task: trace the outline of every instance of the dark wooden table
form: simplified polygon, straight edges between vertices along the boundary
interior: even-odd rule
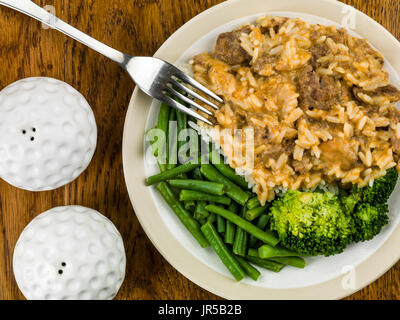
[[[66,81],[82,93],[94,110],[99,132],[97,150],[89,167],[75,182],[51,192],[33,193],[17,189],[0,180],[0,299],[24,299],[14,280],[12,269],[12,255],[15,244],[22,230],[37,214],[56,206],[77,204],[97,209],[112,220],[124,238],[127,259],[126,278],[118,295],[117,299],[219,299],[218,297],[202,289],[185,278],[169,265],[156,250],[145,235],[134,214],[126,189],[123,175],[121,154],[122,134],[126,109],[134,86],[130,78],[119,66],[80,44],[55,31],[43,29],[40,23],[6,8],[0,8],[0,89],[19,79],[34,76],[47,76]],[[54,6],[57,16],[98,39],[122,51],[136,55],[153,55],[156,50],[174,31],[191,18],[222,0],[102,0],[49,0],[35,2],[43,6],[50,5]],[[354,6],[375,19],[400,39],[400,0],[348,0],[344,2]],[[400,262],[370,286],[349,297],[349,299],[400,299]]]

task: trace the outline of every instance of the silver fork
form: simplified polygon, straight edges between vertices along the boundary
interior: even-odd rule
[[[188,96],[199,100],[218,111],[218,108],[216,104],[210,101],[183,84],[189,85],[222,104],[223,100],[207,88],[169,63],[160,59],[151,57],[137,57],[122,53],[100,42],[66,23],[55,16],[29,0],[0,0],[0,4],[21,12],[65,34],[98,52],[116,62],[127,71],[133,80],[140,89],[148,95],[208,124],[212,124],[210,121],[185,105],[173,99],[176,98],[189,105],[212,116],[212,112],[197,103]]]

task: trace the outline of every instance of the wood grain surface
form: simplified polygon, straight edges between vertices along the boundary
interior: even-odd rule
[[[116,299],[220,299],[186,279],[167,263],[150,242],[135,217],[126,189],[123,174],[121,148],[125,114],[134,85],[129,76],[116,64],[78,43],[51,29],[43,29],[40,23],[9,9],[0,7],[0,89],[19,79],[34,76],[45,76],[57,78],[70,84],[84,95],[94,110],[99,132],[97,149],[89,168],[74,182],[51,192],[34,193],[16,189],[0,179],[0,299],[24,299],[15,282],[12,270],[12,256],[14,247],[21,231],[37,214],[56,206],[77,204],[93,208],[108,216],[120,231],[124,240],[127,259],[126,278]],[[57,16],[101,41],[122,51],[135,55],[152,55],[171,34],[188,20],[208,8],[223,1],[215,0],[48,0],[35,2],[42,6],[49,5],[54,6]],[[345,2],[368,14],[400,39],[400,0],[349,0]],[[369,286],[352,295],[347,299],[400,299],[400,262]]]

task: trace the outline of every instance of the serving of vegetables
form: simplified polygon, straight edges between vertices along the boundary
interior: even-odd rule
[[[341,253],[349,243],[370,240],[388,223],[388,207],[387,202],[397,182],[398,176],[396,169],[389,169],[385,176],[375,181],[371,187],[342,189],[336,194],[317,189],[313,192],[289,191],[264,206],[260,204],[256,196],[249,190],[247,182],[228,165],[224,163],[221,157],[215,150],[202,155],[198,147],[186,163],[174,165],[174,161],[159,162],[160,173],[147,178],[146,185],[156,185],[159,192],[182,223],[203,248],[211,246],[237,282],[247,276],[256,281],[261,274],[256,267],[267,269],[274,272],[279,272],[286,266],[304,268],[306,263],[303,257],[322,255],[327,256]],[[182,113],[162,103],[156,128],[165,134],[164,145],[166,150],[176,150],[165,157],[175,157],[180,147],[185,143],[176,139],[181,131],[187,128],[189,119]],[[162,152],[159,142],[151,141],[153,154],[157,156]],[[176,132],[170,132],[169,121],[176,121]],[[201,140],[198,134],[195,139]]]

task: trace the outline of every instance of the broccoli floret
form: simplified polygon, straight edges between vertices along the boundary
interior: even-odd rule
[[[355,189],[353,188],[349,193],[345,192],[340,192],[339,194],[339,198],[342,204],[344,212],[351,214],[354,210],[359,202],[360,202],[362,195],[358,190],[361,190],[359,189]]]
[[[372,186],[373,187],[366,187],[358,189],[361,194],[361,202],[365,203],[369,203],[374,205],[378,203],[386,203],[394,189],[396,185],[398,178],[398,174],[396,169],[392,168],[387,171],[386,175],[376,180]],[[355,193],[358,191],[352,191]]]
[[[357,188],[355,185],[347,194],[341,193],[340,198],[345,212],[352,214],[355,225],[354,242],[370,240],[381,231],[382,227],[388,223],[388,218],[387,214],[388,210],[387,201],[394,189],[399,175],[395,169],[388,170],[386,175],[376,180],[372,187]]]
[[[350,214],[344,212],[339,197],[331,193],[288,191],[282,198],[276,199],[273,203],[270,211],[271,219],[270,229],[277,232],[281,245],[298,253],[304,255],[323,255],[327,256],[339,253],[352,241],[354,230],[354,222]]]
[[[353,214],[353,218],[355,223],[355,227],[356,231],[354,235],[354,241],[365,241],[370,240],[381,231],[382,227],[388,223],[388,208],[387,204],[380,204],[372,205],[368,203],[360,203],[357,207]]]

